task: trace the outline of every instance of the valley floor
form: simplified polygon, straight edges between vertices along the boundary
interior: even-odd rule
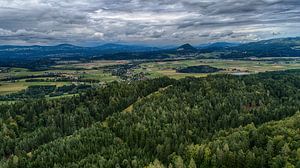
[[[189,76],[196,77],[205,77],[210,74],[228,74],[243,75],[271,71],[278,71],[292,69],[300,69],[300,58],[287,57],[289,58],[265,58],[242,60],[203,59],[179,60],[165,60],[151,61],[147,60],[143,61],[124,61],[120,60],[114,61],[71,62],[58,62],[58,65],[53,66],[47,70],[39,71],[33,71],[23,68],[6,68],[2,67],[2,72],[0,66],[0,95],[5,95],[22,91],[30,86],[43,85],[54,85],[58,87],[65,85],[88,83],[104,83],[113,81],[128,80],[140,80],[167,76],[171,78],[178,79]],[[207,65],[216,68],[222,69],[222,71],[214,73],[180,73],[176,71],[179,69],[194,66],[198,66],[201,65]],[[124,67],[124,65],[133,65],[133,66]]]

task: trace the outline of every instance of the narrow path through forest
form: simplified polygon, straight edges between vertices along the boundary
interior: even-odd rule
[[[156,91],[151,93],[148,95],[138,99],[138,100],[130,105],[121,112],[125,113],[131,113],[133,110],[133,105],[138,102],[146,98],[148,98],[161,92],[167,89],[173,85],[168,85],[168,86],[160,88]],[[107,127],[108,127],[107,118],[102,122],[102,126]]]
[[[154,95],[159,93],[160,92],[165,90],[172,86],[173,85],[168,85],[168,86],[161,88],[160,88],[156,91],[152,93],[151,93],[148,95],[144,97],[140,98],[135,102],[122,111],[123,112],[128,112],[129,113],[133,111],[133,105],[138,102],[146,98],[148,98]]]

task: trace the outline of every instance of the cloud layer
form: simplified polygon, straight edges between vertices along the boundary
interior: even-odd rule
[[[53,44],[62,43],[85,44],[93,44],[107,42],[115,42],[144,43],[161,45],[170,44],[178,44],[186,42],[195,43],[204,43],[216,41],[250,41],[277,37],[296,36],[300,35],[300,0],[242,0],[0,0],[0,44]]]

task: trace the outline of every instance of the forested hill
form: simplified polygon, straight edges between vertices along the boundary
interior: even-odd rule
[[[203,53],[207,53],[219,52],[223,53],[219,56],[222,58],[236,58],[259,57],[298,57],[300,54],[300,37],[296,37],[292,38],[282,38],[265,40],[247,43],[242,44],[230,45],[225,43],[223,47],[220,43],[202,48],[200,48],[200,52]]]
[[[13,105],[0,106],[0,124],[1,128],[0,141],[0,153],[2,157],[0,167],[89,167],[130,167],[134,168],[143,167],[155,168],[166,167],[182,168],[209,167],[300,167],[300,117],[299,113],[300,105],[300,70],[276,72],[245,76],[216,75],[205,78],[187,78],[175,81],[167,78],[162,78],[131,83],[112,83],[105,87],[76,97],[59,100],[37,100],[20,103]]]

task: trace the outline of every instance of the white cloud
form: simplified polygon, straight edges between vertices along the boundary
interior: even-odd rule
[[[133,42],[152,43],[156,44],[160,43],[165,44],[189,42],[196,43],[203,43],[213,41],[248,41],[267,38],[286,36],[295,36],[300,35],[300,33],[297,29],[300,23],[300,0],[250,0],[246,1],[242,0],[84,0],[0,0],[0,44],[21,42],[26,43],[63,43],[67,42],[72,43],[83,43],[112,41]]]
[[[97,39],[102,39],[104,36],[104,34],[100,32],[95,32],[97,33],[94,33],[93,37]]]

